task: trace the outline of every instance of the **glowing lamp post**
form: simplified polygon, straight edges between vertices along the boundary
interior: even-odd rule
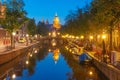
[[[102,44],[103,48],[102,53],[102,58],[105,63],[106,61],[106,57],[105,59],[106,52],[105,43],[106,35],[102,35],[102,41],[103,39]]]
[[[84,36],[79,37],[82,39],[84,39]]]
[[[59,31],[57,34],[60,35]]]
[[[49,31],[48,35],[51,36],[51,33]]]
[[[29,63],[28,59],[26,62],[27,66]]]
[[[93,36],[90,36],[90,40],[93,40]]]
[[[92,44],[93,36],[88,37],[90,38],[90,41]]]

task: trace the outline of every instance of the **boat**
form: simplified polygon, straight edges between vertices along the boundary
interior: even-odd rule
[[[79,63],[82,64],[90,64],[91,63],[93,59],[85,52],[84,52],[80,55],[79,56]]]

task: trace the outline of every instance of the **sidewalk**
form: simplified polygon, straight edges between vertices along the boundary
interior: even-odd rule
[[[26,44],[24,43],[16,43],[15,45],[15,49],[8,49],[6,48],[10,46],[11,45],[7,46],[0,47],[0,55],[5,54],[10,51],[14,50],[19,49],[22,47],[26,47]],[[28,46],[29,46],[29,45],[28,44]]]

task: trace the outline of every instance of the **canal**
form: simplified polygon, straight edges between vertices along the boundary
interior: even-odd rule
[[[24,54],[9,62],[0,66],[0,73],[5,75],[0,79],[1,80],[108,80],[99,70],[95,68],[93,64],[85,65],[79,64],[78,56],[76,56],[72,54],[63,47],[65,46],[57,47],[48,47],[46,44],[45,46],[41,46],[38,48],[34,47],[25,52]],[[6,70],[7,68],[7,72]]]

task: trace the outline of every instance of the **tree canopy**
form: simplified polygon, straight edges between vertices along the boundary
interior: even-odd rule
[[[7,2],[6,5],[6,18],[2,20],[1,19],[1,23],[3,27],[4,28],[10,32],[11,33],[17,29],[19,29],[20,25],[24,22],[25,15],[26,13],[23,8],[24,8],[24,4],[25,5],[23,1],[24,0],[11,0]]]
[[[44,22],[40,22],[40,20],[37,25],[37,33],[41,35],[47,35],[49,30],[47,27],[47,26]]]
[[[30,19],[27,26],[28,34],[31,35],[35,35],[36,33],[36,27],[35,20],[34,19]]]

